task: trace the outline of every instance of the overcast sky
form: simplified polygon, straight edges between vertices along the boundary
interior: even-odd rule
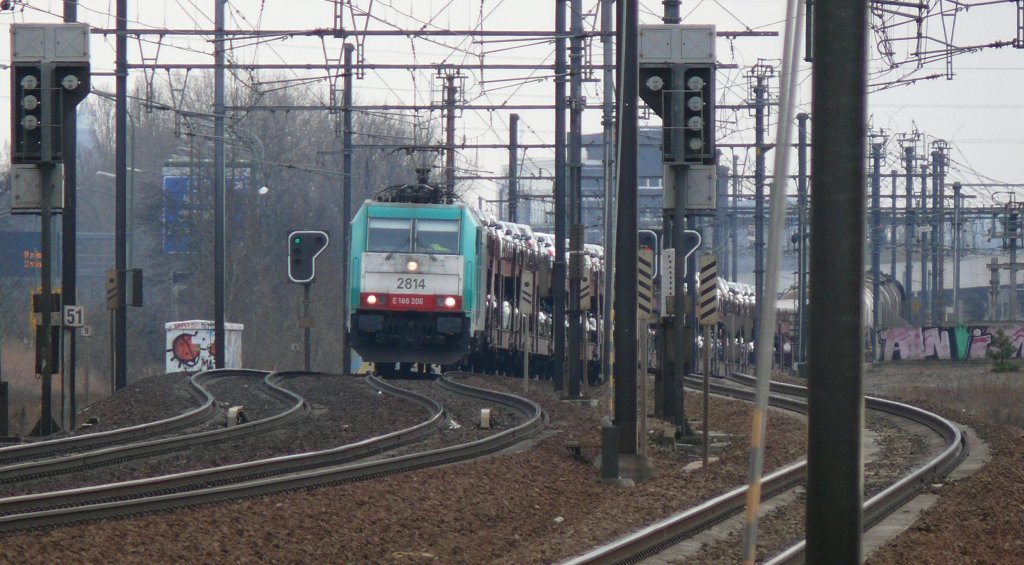
[[[901,166],[896,160],[901,135],[920,133],[919,152],[940,138],[950,144],[951,168],[947,181],[1023,183],[1024,123],[1024,51],[1009,47],[963,50],[947,61],[940,50],[944,42],[963,48],[1012,41],[1017,34],[1015,4],[1006,2],[943,15],[937,9],[952,4],[934,2],[918,41],[910,13],[871,18],[877,30],[870,35],[873,85],[868,107],[873,129],[888,136],[886,171]],[[555,4],[550,0],[358,0],[359,14],[344,10],[346,28],[417,29],[552,30]],[[427,40],[402,37],[368,37],[362,51],[367,63],[553,63],[553,43],[545,40],[486,42],[467,37],[437,37]],[[231,0],[227,5],[228,29],[296,30],[332,27],[335,1],[323,0]],[[478,104],[547,104],[553,101],[554,88],[550,70],[483,70],[479,67],[465,71],[466,102]],[[720,103],[738,104],[751,100],[750,66],[761,61],[778,66],[782,46],[780,37],[743,37],[732,40],[719,38],[716,47],[720,69],[717,83]],[[784,3],[765,0],[684,1],[683,24],[714,24],[719,31],[782,31]],[[234,42],[234,61],[267,63],[317,63],[340,59],[342,39],[282,37],[258,43],[243,38]],[[357,101],[364,104],[430,103],[438,101],[436,80],[429,71],[370,71],[355,84]],[[213,29],[214,0],[129,1],[130,28]],[[208,37],[167,37],[160,41],[147,35],[145,41],[129,40],[130,62],[191,63],[213,61]],[[458,139],[471,143],[507,143],[509,111],[467,110],[460,115]],[[63,8],[60,0],[28,0],[0,17],[0,23],[56,21]],[[550,111],[517,111],[522,117],[519,143],[551,143],[554,129]],[[719,142],[752,143],[754,136],[750,112],[719,112]],[[501,175],[508,153],[496,150],[467,151],[459,161],[460,168],[486,175]],[[114,28],[114,0],[81,0],[78,18],[97,28]],[[92,67],[95,73],[112,73],[114,36],[92,36]],[[810,67],[800,69],[799,111],[810,112]],[[640,23],[659,23],[663,8],[661,0],[643,1]],[[598,0],[582,0],[586,30],[598,25]],[[584,88],[589,103],[601,100],[600,72]],[[736,149],[742,174],[753,173],[753,151]],[[584,113],[585,133],[600,131],[600,111]],[[525,154],[526,164],[540,164],[551,159],[551,152],[538,149]],[[416,119],[422,123],[438,125],[440,112],[421,112]],[[601,44],[595,40],[588,50],[587,61],[601,62]],[[93,87],[113,92],[113,81],[109,76],[97,76]],[[323,71],[279,71],[293,79],[323,75]],[[327,97],[327,80],[304,85]],[[883,89],[880,85],[901,79],[919,79],[913,83]],[[0,98],[9,101],[9,81],[0,81]],[[9,60],[9,44],[0,44],[0,60]],[[492,191],[491,183],[476,181],[482,195]],[[732,164],[732,150],[725,150],[724,164]],[[979,188],[982,196],[1004,188]],[[4,112],[2,133],[6,138],[8,113]],[[132,80],[142,80],[142,70],[133,70]],[[777,96],[778,80],[769,83]],[[656,117],[645,125],[660,125]],[[155,80],[167,80],[159,71]]]

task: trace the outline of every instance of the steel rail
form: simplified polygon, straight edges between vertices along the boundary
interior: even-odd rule
[[[622,563],[633,562],[661,551],[739,512],[744,508],[747,486],[741,486],[702,504],[562,563],[576,565],[587,563]],[[922,424],[937,432],[947,443],[943,452],[870,499],[864,505],[864,525],[866,530],[876,524],[938,478],[947,475],[966,455],[966,440],[955,425],[939,416],[912,406],[873,397],[865,397],[866,408],[881,411]],[[805,478],[806,460],[788,465],[764,477],[762,485],[764,495],[770,496],[789,488]],[[770,405],[806,413],[807,407],[805,401],[777,394],[806,397],[806,387],[773,382],[771,387]],[[774,565],[802,563],[804,546],[802,542],[789,548],[768,562]],[[712,382],[712,393],[753,400],[753,390],[740,390]],[[729,378],[746,386],[753,386],[753,376],[734,373]],[[703,383],[699,377],[686,377],[684,384],[692,388],[701,388]]]
[[[227,374],[227,370],[223,373],[207,377],[204,382],[217,378],[242,375],[263,376],[262,385],[268,395],[283,401],[292,401],[288,409],[271,417],[240,424],[236,426],[150,440],[145,440],[112,447],[96,449],[52,459],[47,459],[12,465],[0,468],[0,484],[22,481],[58,474],[88,469],[149,456],[165,454],[189,449],[197,446],[234,439],[239,437],[264,433],[268,430],[285,425],[308,415],[310,408],[303,398],[274,384],[282,375],[281,373],[251,372]],[[206,389],[202,388],[203,392],[211,397]],[[196,381],[197,386],[203,386]]]
[[[339,464],[386,451],[422,438],[444,424],[443,407],[434,400],[416,393],[398,388],[373,378],[366,381],[379,391],[421,404],[428,409],[429,415],[426,420],[408,428],[326,450],[282,456],[247,462],[116,483],[0,499],[0,515],[77,505],[134,499],[161,494],[184,492],[322,467]],[[285,377],[308,376],[312,374],[295,372]]]
[[[863,524],[865,531],[871,528],[937,480],[947,475],[960,464],[969,452],[966,437],[954,423],[936,414],[906,404],[865,395],[865,408],[883,411],[925,425],[940,435],[946,442],[946,447],[941,453],[885,489],[865,501],[863,507]],[[790,547],[766,562],[773,565],[804,563],[805,540]],[[799,396],[807,396],[807,387],[783,383],[772,383],[772,389]],[[734,373],[729,377],[740,381],[750,379],[749,375]]]
[[[744,510],[748,486],[744,485],[735,488],[704,503],[664,519],[638,531],[596,548],[582,555],[563,561],[561,565],[577,565],[595,563],[631,563],[657,553],[719,523]],[[762,482],[763,496],[771,496],[784,491],[804,480],[807,462],[799,461],[785,466],[765,476]],[[730,387],[717,383],[711,383],[711,389],[713,393],[750,401],[754,400],[754,391]],[[768,398],[771,406],[806,413],[806,404],[795,399],[773,395]],[[703,390],[703,378],[695,376],[684,377],[684,385],[699,390]]]
[[[670,517],[583,555],[564,561],[562,565],[574,565],[594,563],[612,563],[635,562],[643,558],[657,553],[744,510],[747,487],[741,486],[691,509]],[[769,497],[802,481],[805,474],[805,462],[798,462],[786,466],[765,476],[762,484],[764,496]]]
[[[188,473],[54,493],[0,499],[0,510],[23,512],[0,517],[0,531],[18,530],[150,512],[272,493],[276,493],[365,479],[432,466],[447,464],[496,452],[535,434],[543,426],[543,413],[537,404],[527,399],[480,389],[442,379],[443,385],[464,394],[473,394],[510,407],[528,415],[528,422],[489,437],[455,446],[376,461],[344,465],[322,466],[315,460],[326,452],[294,455]],[[364,446],[374,453],[382,450],[382,444],[375,439],[327,451],[356,450]],[[443,420],[443,411],[438,410],[428,421],[415,426],[424,427]],[[390,393],[398,389],[381,381],[369,378],[370,383]],[[249,479],[221,485],[230,474]],[[392,442],[408,430],[403,430],[383,437]],[[409,391],[400,391],[402,395],[421,396]],[[174,489],[193,489],[183,492],[169,492]],[[52,508],[70,504],[75,507]]]
[[[257,374],[263,376],[267,375],[267,371],[259,371],[232,369],[208,370],[195,374],[189,380],[189,391],[202,405],[194,410],[172,417],[125,428],[16,445],[0,449],[0,466],[32,459],[54,456],[113,445],[122,444],[192,426],[212,417],[215,411],[214,399],[199,382],[216,377],[238,374]]]

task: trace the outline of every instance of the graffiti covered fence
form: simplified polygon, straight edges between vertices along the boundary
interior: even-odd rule
[[[1015,349],[1014,357],[1021,358],[1024,347],[1024,326],[955,326],[951,327],[911,327],[891,328],[880,331],[879,361],[922,360],[926,359],[949,360],[975,360],[984,359],[993,337],[1000,329],[1009,337]]]

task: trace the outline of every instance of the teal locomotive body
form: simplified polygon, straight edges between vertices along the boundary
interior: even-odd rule
[[[474,211],[462,203],[440,204],[398,203],[366,201],[352,221],[351,262],[349,287],[351,308],[350,329],[351,346],[366,360],[381,363],[398,363],[452,364],[464,358],[470,351],[472,337],[479,324],[480,281],[478,252],[483,224]]]

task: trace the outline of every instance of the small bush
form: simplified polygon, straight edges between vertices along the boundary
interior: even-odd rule
[[[1012,356],[1017,352],[1010,338],[1004,333],[1002,329],[998,329],[986,351],[986,356],[993,360],[992,372],[1000,373],[1007,372],[1017,372],[1020,368],[1020,363],[1016,361],[1012,360]]]

